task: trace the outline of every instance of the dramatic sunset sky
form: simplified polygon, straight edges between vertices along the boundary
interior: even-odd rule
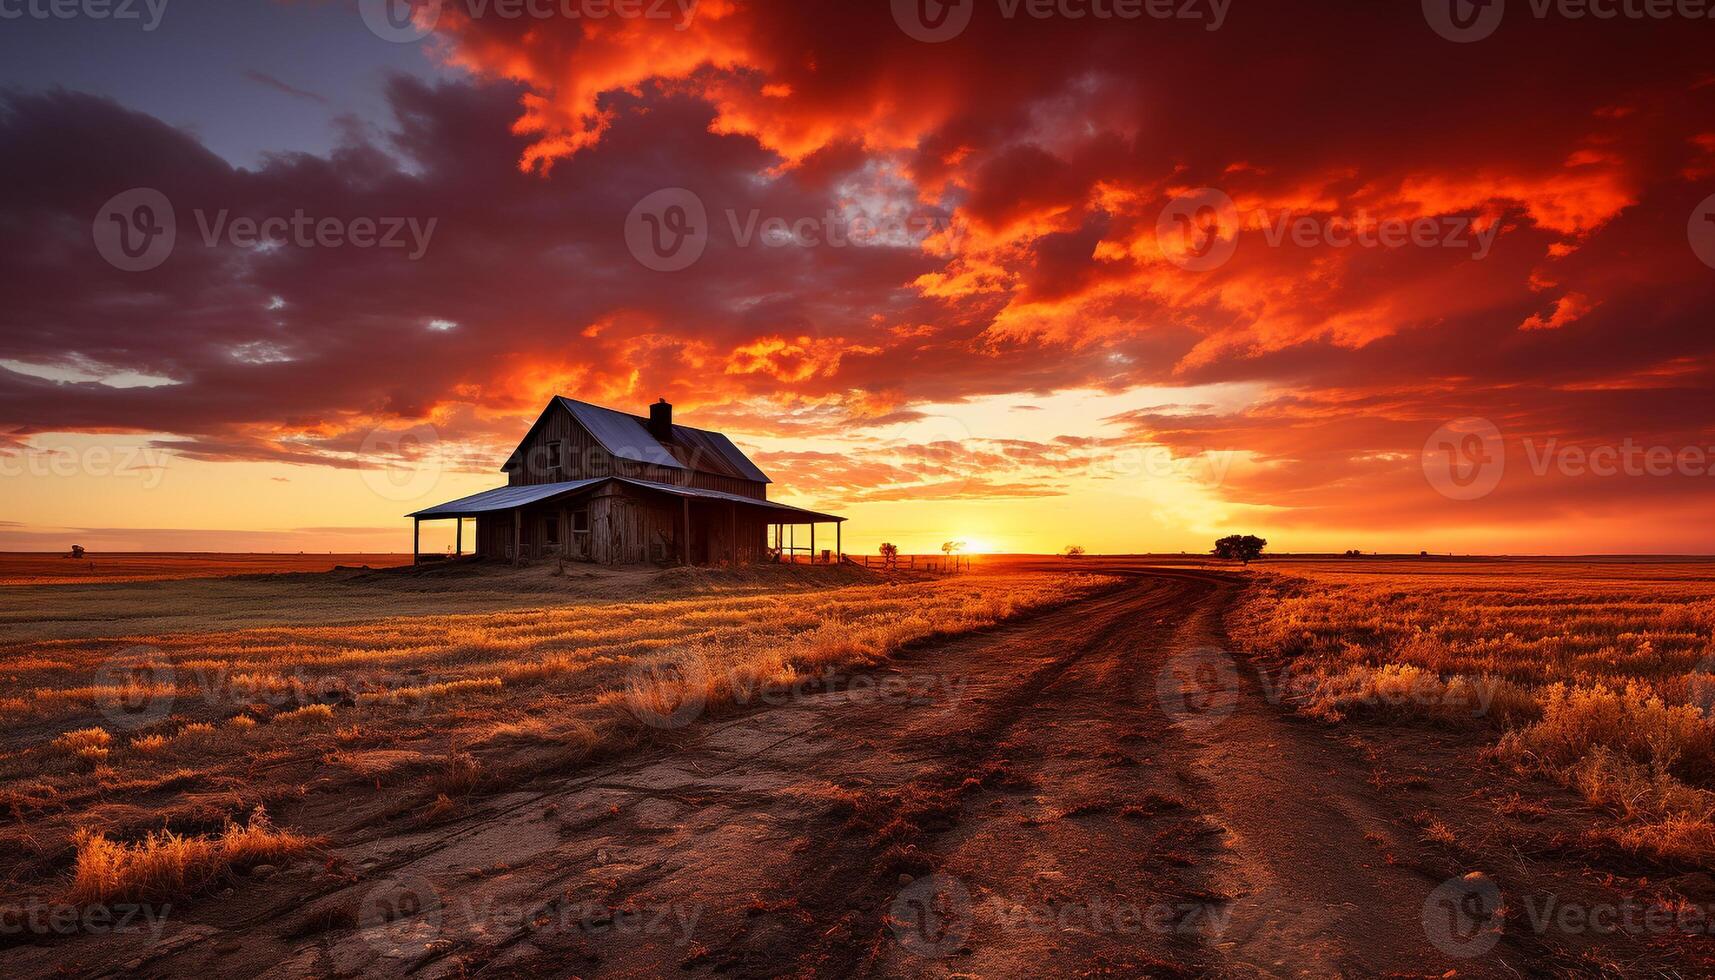
[[[0,550],[405,550],[411,510],[500,484],[503,458],[553,393],[637,412],[664,395],[682,423],[727,431],[772,476],[776,498],[848,515],[847,549],[931,550],[950,537],[989,551],[1205,551],[1218,533],[1258,532],[1278,551],[1715,552],[1715,238],[1701,238],[1715,187],[1715,20],[1574,19],[1513,0],[1493,36],[1458,44],[1433,29],[1433,0],[1222,2],[1189,3],[1190,18],[1034,17],[998,0],[967,0],[968,27],[935,44],[914,37],[887,0],[698,0],[660,4],[667,17],[505,17],[475,0],[445,3],[425,38],[390,42],[367,25],[355,0],[168,0],[158,24],[27,17],[0,22]],[[198,218],[290,216],[411,219],[434,228],[423,249],[204,244]],[[158,268],[130,272],[105,261],[92,239],[105,202],[137,187],[160,191],[174,209],[178,241]],[[634,207],[670,187],[690,193],[707,211],[705,250],[683,270],[649,268],[627,243]],[[1507,462],[1491,493],[1447,493],[1426,475],[1424,448],[1444,425],[1469,418],[1493,423]],[[1205,187],[1232,200],[1217,247],[1236,246],[1224,262],[1203,263],[1171,209]],[[1464,234],[1388,245],[1337,244],[1326,228],[1416,219]],[[1673,466],[1603,475],[1560,463],[1567,448],[1670,452]],[[887,229],[857,245],[746,234],[768,218]],[[1321,232],[1281,235],[1279,222],[1302,217]]]

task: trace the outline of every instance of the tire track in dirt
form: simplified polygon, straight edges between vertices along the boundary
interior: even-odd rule
[[[142,963],[151,972],[259,975],[475,976],[722,974],[743,976],[1160,975],[1431,975],[1531,969],[1517,950],[1477,963],[1446,958],[1427,941],[1420,916],[1436,878],[1383,861],[1384,851],[1410,849],[1352,751],[1283,718],[1242,668],[1229,700],[1189,712],[1161,691],[1160,679],[1222,644],[1220,621],[1235,582],[1215,573],[1137,568],[1128,583],[1070,606],[913,650],[846,683],[663,735],[662,744],[584,775],[483,799],[471,814],[445,824],[349,842],[340,851],[362,880],[323,894],[271,890],[241,915],[178,924]]]

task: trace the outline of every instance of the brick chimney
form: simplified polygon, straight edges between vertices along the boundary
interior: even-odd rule
[[[663,442],[671,441],[672,417],[672,405],[662,398],[650,406],[650,412],[648,430],[654,437]]]

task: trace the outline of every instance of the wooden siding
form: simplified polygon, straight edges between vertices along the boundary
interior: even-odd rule
[[[521,539],[523,559],[563,556],[569,560],[614,564],[679,561],[686,503],[689,499],[691,524],[690,559],[693,564],[708,564],[736,558],[739,562],[761,562],[766,556],[767,531],[772,517],[731,503],[683,498],[619,484],[611,484],[522,511]],[[511,512],[478,517],[475,547],[479,555],[503,560],[511,557],[515,521]],[[589,532],[573,533],[573,514],[581,509],[589,514]],[[551,524],[557,529],[557,544],[548,531]]]
[[[528,433],[518,449],[518,464],[507,470],[509,485],[517,486],[607,477],[625,477],[661,483],[721,491],[757,499],[766,499],[766,484],[695,470],[675,469],[616,457],[609,452],[562,406],[555,403],[538,426]],[[562,466],[549,468],[549,443],[561,443]]]

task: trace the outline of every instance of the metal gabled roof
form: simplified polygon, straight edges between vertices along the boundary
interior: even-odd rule
[[[504,487],[486,491],[418,511],[405,516],[418,517],[454,517],[508,510],[549,499],[563,494],[575,492],[606,481],[607,477],[555,483]]]
[[[620,458],[676,469],[686,468],[652,435],[638,418],[624,413],[557,395],[556,400],[563,405],[608,452]]]
[[[843,522],[846,518],[830,515],[772,501],[762,500],[716,490],[673,485],[625,477],[613,477],[614,481],[685,497],[726,501],[748,506],[779,512],[787,515],[833,522]]]
[[[699,469],[698,462],[712,462],[716,465],[713,471],[747,480],[763,483],[773,482],[723,433],[674,424],[673,428],[674,440],[691,453],[692,469]]]

